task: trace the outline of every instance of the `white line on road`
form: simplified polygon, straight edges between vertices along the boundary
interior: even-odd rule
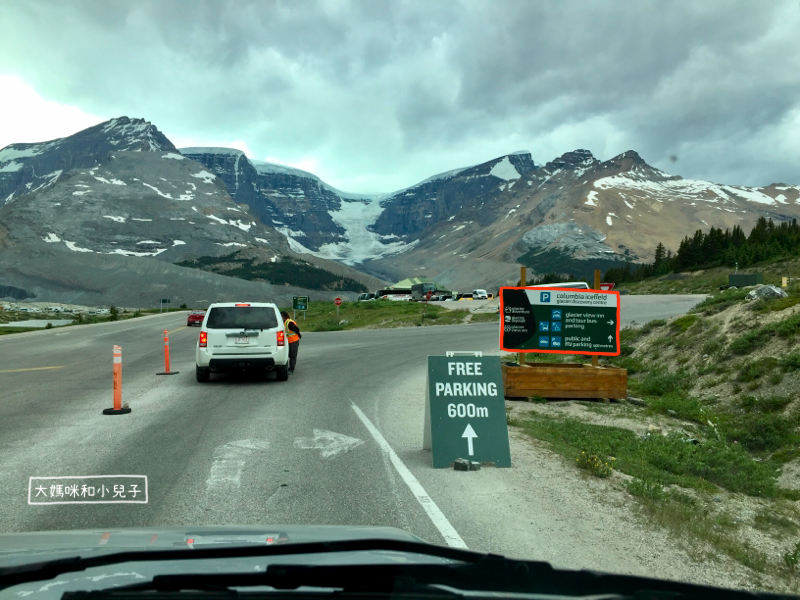
[[[402,461],[382,435],[360,408],[351,400],[351,405],[354,411],[371,434],[385,455],[387,455],[398,472],[429,517],[433,524],[439,531],[449,546],[459,548],[468,548],[461,537],[436,504]]]

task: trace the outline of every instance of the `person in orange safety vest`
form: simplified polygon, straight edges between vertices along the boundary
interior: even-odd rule
[[[289,373],[293,373],[295,368],[301,335],[299,327],[295,321],[291,319],[289,315],[286,311],[282,311],[281,315],[284,321],[284,326],[286,331],[288,344],[289,344],[289,356],[290,360],[289,369]]]

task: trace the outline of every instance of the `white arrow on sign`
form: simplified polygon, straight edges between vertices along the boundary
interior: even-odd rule
[[[313,429],[314,438],[308,438],[299,437],[294,440],[294,447],[300,449],[310,449],[321,450],[321,458],[332,458],[341,453],[346,452],[354,448],[363,444],[363,440],[326,430]]]
[[[610,335],[608,337],[609,342],[613,342],[613,337],[614,336]]]
[[[467,424],[466,428],[463,434],[462,433],[462,438],[467,438],[468,446],[468,453],[470,456],[474,455],[473,438],[478,437],[474,430],[471,426],[471,424]]]
[[[613,326],[614,325],[614,321],[612,320],[610,320],[607,322],[608,324]]]

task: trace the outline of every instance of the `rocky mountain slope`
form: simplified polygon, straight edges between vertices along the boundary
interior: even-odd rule
[[[0,210],[3,238],[4,270],[0,271],[0,285],[25,291],[20,293],[32,295],[31,285],[40,295],[58,289],[65,293],[64,285],[71,281],[77,291],[88,285],[100,298],[98,284],[86,269],[110,256],[143,257],[171,263],[203,256],[222,256],[243,248],[255,248],[265,260],[278,261],[293,254],[285,237],[250,213],[249,205],[235,203],[222,180],[198,163],[181,155],[167,138],[148,122],[121,117],[66,138],[38,144],[15,144],[0,150],[0,190],[5,197]],[[51,263],[52,276],[30,264],[30,256],[51,256],[63,273],[56,273]],[[98,255],[98,261],[73,261],[74,255]],[[337,274],[350,269],[336,263],[329,263]],[[132,288],[152,283],[133,280],[128,280]],[[358,273],[373,286],[377,280]],[[316,266],[324,269],[326,261],[314,260]],[[125,268],[128,263],[108,262]]]
[[[487,286],[500,285],[517,277],[519,262],[539,272],[559,271],[583,276],[595,268],[605,268],[626,260],[652,260],[652,252],[659,241],[676,250],[681,239],[698,228],[742,226],[748,232],[761,215],[779,221],[800,217],[800,186],[779,184],[758,188],[724,185],[672,176],[648,165],[636,152],[629,151],[607,161],[597,160],[587,149],[568,153],[544,165],[501,181],[488,179],[479,204],[466,204],[445,220],[429,207],[430,225],[421,232],[410,233],[401,240],[409,244],[412,237],[418,240],[409,252],[381,261],[379,270],[388,275],[408,272],[435,277],[455,287],[470,287],[477,278]],[[457,194],[461,178],[469,175],[458,173],[440,186],[433,207],[438,207]],[[469,263],[472,274],[464,277],[464,265]]]
[[[293,249],[355,265],[364,271],[395,280],[411,275],[429,276],[458,289],[480,286],[495,287],[516,280],[520,262],[537,272],[558,271],[584,276],[596,268],[606,269],[623,261],[648,261],[658,240],[675,249],[682,238],[697,228],[743,226],[747,231],[761,215],[780,221],[800,216],[800,187],[780,183],[757,189],[675,177],[650,166],[632,150],[606,161],[597,160],[587,149],[566,153],[544,165],[537,165],[528,152],[518,152],[477,165],[436,175],[408,188],[384,195],[358,196],[338,191],[307,172],[249,160],[236,150],[194,148],[181,150],[221,177],[232,194],[241,193],[252,210],[284,234]]]
[[[120,117],[59,140],[34,144],[14,144],[0,151],[0,222],[5,226],[7,247],[23,253],[45,246],[70,253],[149,258],[172,263],[227,254],[243,248],[256,249],[264,261],[296,256],[371,288],[410,276],[430,276],[453,288],[495,287],[516,281],[520,263],[539,273],[554,271],[584,276],[595,268],[607,268],[623,261],[649,261],[658,241],[673,249],[697,228],[742,226],[747,232],[760,216],[779,221],[800,217],[800,186],[784,184],[753,188],[682,179],[650,166],[633,150],[603,162],[586,150],[575,150],[539,166],[528,152],[517,152],[475,165],[436,175],[407,188],[387,194],[354,194],[337,190],[309,172],[247,158],[241,151],[223,148],[183,148],[179,152],[155,126],[143,120]],[[0,285],[15,287],[14,278],[0,271]]]

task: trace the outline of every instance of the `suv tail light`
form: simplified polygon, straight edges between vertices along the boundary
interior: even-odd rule
[[[199,347],[207,347],[207,337],[208,335],[206,331],[201,331],[199,335]]]
[[[284,346],[285,344],[285,332],[281,330],[277,330],[277,346]]]

